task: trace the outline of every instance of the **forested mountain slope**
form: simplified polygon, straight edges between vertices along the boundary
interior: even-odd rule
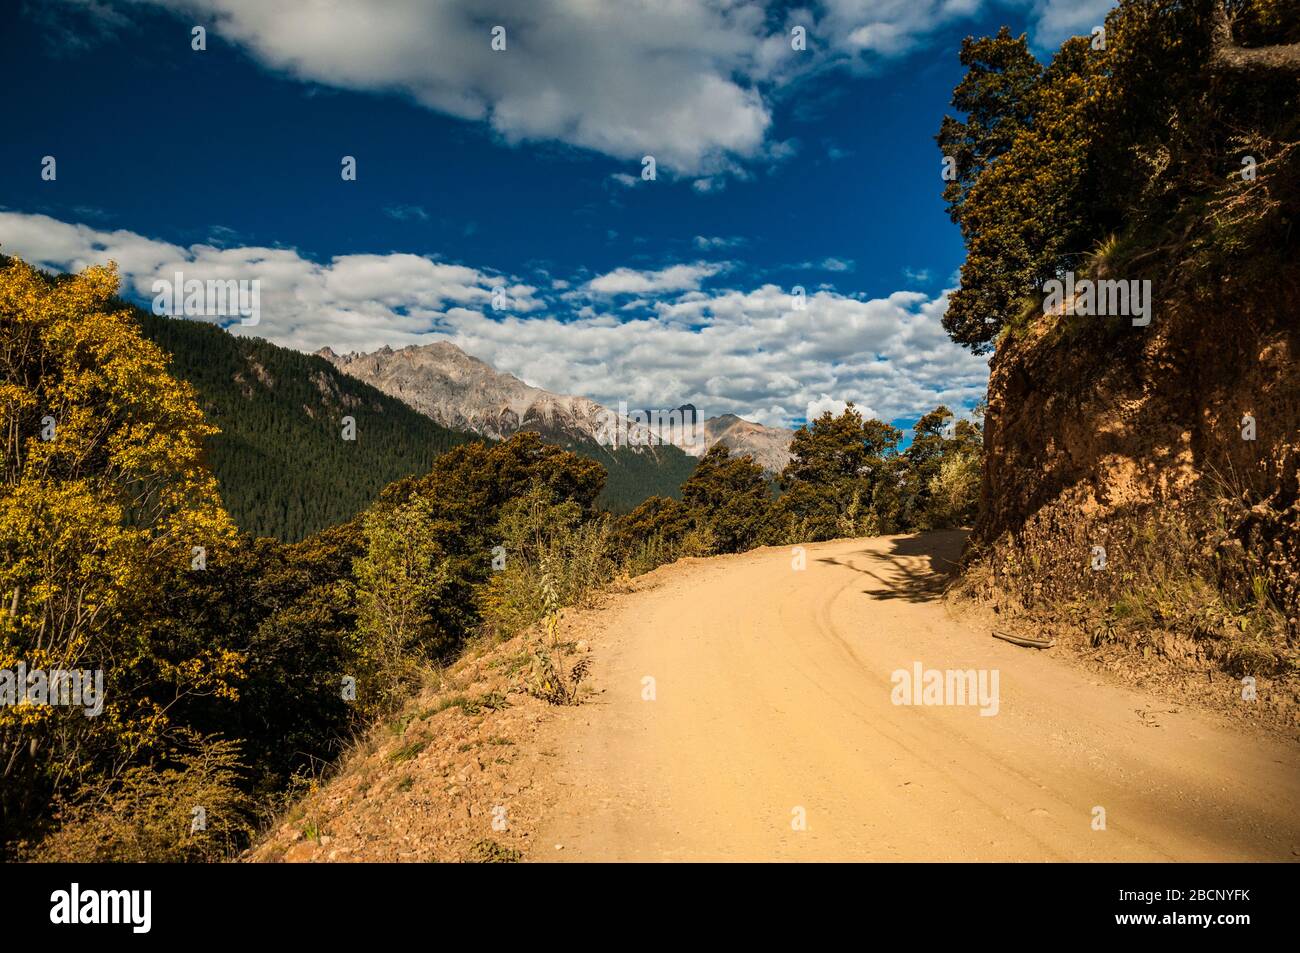
[[[290,542],[347,520],[371,503],[386,485],[403,477],[427,472],[437,454],[477,437],[445,428],[400,401],[336,370],[325,360],[271,344],[259,338],[233,335],[211,324],[156,315],[133,308],[144,334],[170,355],[173,373],[195,386],[205,417],[222,430],[207,443],[209,460],[228,510],[241,530]],[[344,417],[355,420],[355,440],[343,439]]]
[[[132,308],[146,336],[171,354],[174,373],[196,386],[205,416],[223,432],[210,440],[211,463],[230,513],[242,530],[291,542],[350,518],[374,500],[385,485],[403,477],[427,472],[435,456],[458,444],[488,438],[444,426],[395,397],[338,369],[329,361],[200,322],[158,316]],[[599,503],[614,512],[626,512],[651,495],[676,497],[697,461],[674,447],[660,447],[653,455],[556,434],[548,441],[599,462],[609,473]],[[342,439],[344,416],[356,420],[356,441]]]

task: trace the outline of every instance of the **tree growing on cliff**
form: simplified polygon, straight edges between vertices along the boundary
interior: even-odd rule
[[[1123,0],[1106,18],[1104,35],[1067,39],[1046,68],[1039,69],[1024,39],[1003,30],[995,36],[964,41],[960,58],[968,73],[954,90],[953,104],[966,118],[944,117],[936,140],[954,172],[942,191],[953,220],[961,228],[967,251],[959,289],[951,295],[944,325],[953,339],[981,353],[990,350],[1002,329],[1034,319],[1044,283],[1064,271],[1123,266],[1151,271],[1163,264],[1168,274],[1221,265],[1234,256],[1244,263],[1251,244],[1284,241],[1291,225],[1282,210],[1295,193],[1300,147],[1297,143],[1295,77],[1300,74],[1300,5],[1279,0]],[[1122,262],[1117,251],[1142,248]],[[1250,157],[1251,176],[1243,175],[1244,158]]]
[[[1048,68],[1042,69],[1029,51],[1025,35],[1014,39],[1005,28],[995,37],[963,42],[962,61],[969,71],[954,93],[954,105],[969,112],[965,122],[945,116],[937,139],[944,154],[956,156],[958,177],[944,188],[950,216],[960,227],[968,249],[962,268],[960,288],[951,295],[943,324],[953,338],[978,352],[988,350],[1001,327],[1015,319],[1045,280],[1057,272],[1088,216],[1072,186],[1083,173],[1083,151],[1087,134],[1083,107],[1091,94],[1089,45],[1085,37],[1066,41]]]

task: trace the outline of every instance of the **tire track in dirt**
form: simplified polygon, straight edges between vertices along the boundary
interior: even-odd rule
[[[1151,728],[1138,714],[1170,703],[1040,652],[1009,646],[953,614],[942,598],[943,571],[960,551],[961,533],[933,533],[809,545],[805,570],[793,570],[790,549],[775,548],[661,568],[657,585],[632,595],[588,633],[595,656],[596,699],[557,718],[555,729],[557,799],[534,840],[533,860],[1294,860],[1300,853],[1300,748],[1283,740],[1246,733],[1214,715],[1182,708]],[[928,669],[998,671],[998,713],[981,717],[978,707],[893,705],[891,674],[918,662]],[[1106,830],[1093,830],[1094,807],[1106,809]],[[655,700],[641,699],[646,675],[655,679]]]

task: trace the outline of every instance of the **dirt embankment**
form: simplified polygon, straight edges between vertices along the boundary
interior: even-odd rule
[[[296,803],[243,859],[251,862],[476,861],[516,861],[531,855],[533,833],[558,796],[551,769],[565,713],[576,709],[553,706],[521,689],[537,632],[528,632],[501,643],[473,642],[456,664],[430,679],[424,690],[397,714],[370,730],[325,778]],[[605,608],[657,583],[653,573],[599,595],[593,607],[566,611],[559,631],[559,651],[567,668],[591,652],[583,634],[597,626]]]
[[[992,364],[980,519],[973,534],[964,591],[1010,624],[1055,635],[1063,645],[1135,678],[1160,679],[1188,694],[1220,693],[1218,678],[1251,679],[1263,706],[1284,722],[1300,725],[1300,485],[1300,324],[1293,307],[1300,293],[1300,267],[1281,268],[1268,289],[1240,296],[1185,289],[1157,301],[1149,327],[1133,327],[1128,319],[1065,317],[1036,319],[1028,329],[1003,336]]]

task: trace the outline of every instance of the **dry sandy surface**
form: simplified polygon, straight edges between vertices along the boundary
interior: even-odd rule
[[[792,550],[772,548],[732,557],[685,561],[653,572],[632,591],[575,623],[592,646],[594,693],[582,707],[553,710],[534,738],[551,756],[538,761],[536,830],[525,856],[532,860],[1294,860],[1300,857],[1300,747],[1285,738],[1243,730],[1220,716],[1176,704],[1042,651],[1001,643],[974,619],[960,617],[942,598],[943,573],[960,552],[960,533],[810,544],[803,571],[792,568]],[[983,716],[978,705],[909,706],[892,704],[892,672],[924,669],[998,671],[997,715]],[[1104,810],[1105,830],[1095,829],[1098,808]]]

